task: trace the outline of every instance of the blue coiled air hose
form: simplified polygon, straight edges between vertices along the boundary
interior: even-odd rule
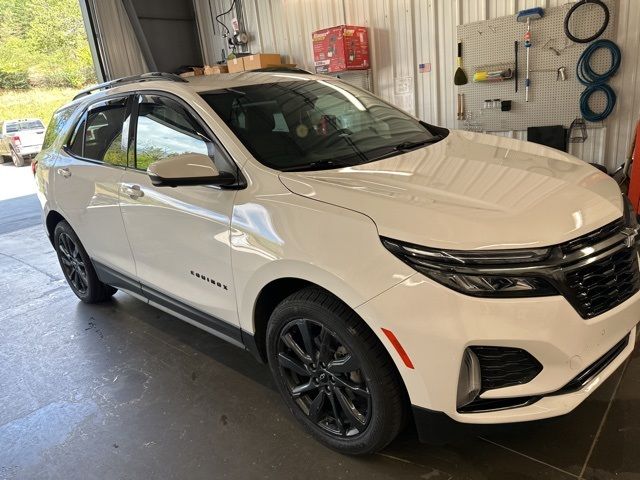
[[[621,60],[621,52],[618,46],[613,42],[609,40],[598,40],[589,45],[582,54],[579,59],[576,68],[576,75],[578,79],[586,88],[581,95],[580,100],[580,107],[581,113],[584,119],[590,122],[595,122],[603,120],[609,116],[613,110],[616,102],[616,95],[612,88],[606,83],[617,71],[620,66]],[[595,52],[603,48],[608,50],[611,55],[611,65],[609,69],[601,74],[594,71],[591,65],[591,59]],[[598,91],[603,92],[606,98],[606,108],[601,112],[597,113],[592,110],[589,105],[589,100],[592,95]]]

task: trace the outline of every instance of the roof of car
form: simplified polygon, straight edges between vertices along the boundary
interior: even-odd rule
[[[274,72],[249,72],[229,73],[210,75],[204,75],[191,77],[187,77],[189,85],[193,87],[196,92],[201,92],[211,90],[237,87],[251,85],[284,82],[326,79],[326,77],[303,72],[272,71]]]

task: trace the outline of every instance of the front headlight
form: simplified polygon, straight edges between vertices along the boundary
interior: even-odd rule
[[[385,238],[381,241],[387,249],[414,269],[437,282],[464,294],[482,297],[524,297],[558,295],[558,291],[545,279],[532,274],[524,274],[516,272],[537,266],[549,258],[551,250],[547,248],[525,250],[520,249],[489,251],[457,251],[430,249]]]

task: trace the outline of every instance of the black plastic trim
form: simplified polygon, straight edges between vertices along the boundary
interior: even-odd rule
[[[503,410],[517,408],[527,406],[532,404],[547,396],[554,396],[573,393],[579,391],[597,376],[619,356],[629,344],[631,340],[631,333],[628,333],[622,340],[617,343],[607,352],[560,389],[553,392],[542,395],[535,395],[523,397],[519,397],[488,399],[478,398],[472,402],[456,410],[460,413],[478,413]]]
[[[92,263],[99,280],[104,283],[112,286],[116,288],[120,288],[143,296],[142,286],[137,280],[133,279],[126,275],[99,262],[92,259]]]
[[[561,389],[549,395],[559,395],[576,392],[580,390],[598,375],[620,355],[629,344],[630,340],[631,334],[628,334],[601,357],[599,359],[584,370]]]
[[[193,320],[218,332],[242,344],[242,337],[240,328],[190,306],[146,285],[142,284],[142,289],[143,295],[151,301],[163,306],[177,313]]]
[[[97,276],[103,283],[135,293],[145,297],[150,301],[162,306],[178,314],[188,318],[200,324],[212,329],[233,340],[244,345],[248,350],[252,351],[250,346],[245,345],[243,340],[247,337],[246,332],[244,336],[240,328],[216,317],[201,311],[137,281],[126,275],[102,264],[94,260],[92,260]]]

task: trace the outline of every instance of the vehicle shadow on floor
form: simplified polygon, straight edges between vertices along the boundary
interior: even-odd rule
[[[466,478],[539,478],[550,470],[561,476],[551,478],[576,478],[582,471],[599,433],[603,428],[603,419],[620,383],[623,371],[619,369],[589,398],[570,414],[554,419],[514,424],[483,426],[459,425],[447,432],[448,442],[443,445],[420,444],[411,421],[397,439],[382,452],[381,456],[448,473]],[[160,341],[184,352],[195,362],[203,362],[202,356],[217,365],[230,369],[273,394],[277,393],[267,366],[260,364],[247,352],[127,295],[119,294],[112,300],[101,305],[86,305],[78,302],[77,312],[78,318],[91,318],[95,326],[107,334],[114,334],[113,341],[117,343],[117,330],[123,328],[138,332],[140,339],[133,342],[132,349],[139,340],[141,349],[145,341]],[[636,399],[624,409],[640,409],[640,402]],[[468,477],[470,470],[486,475]],[[289,415],[283,404],[279,415]],[[125,324],[113,325],[114,317]],[[106,334],[105,341],[111,341]],[[523,471],[531,472],[524,476]]]

